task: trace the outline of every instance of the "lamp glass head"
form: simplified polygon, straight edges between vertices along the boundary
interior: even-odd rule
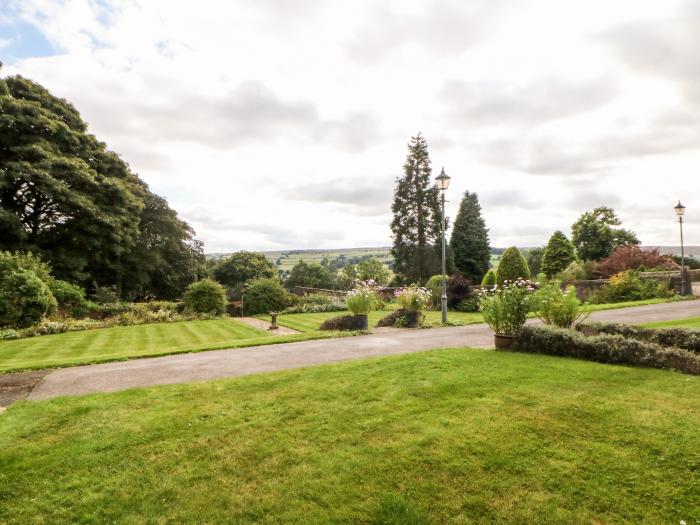
[[[674,208],[675,211],[678,217],[679,216],[680,217],[684,215],[685,210],[685,206],[682,205],[680,201],[679,201],[677,205]]]
[[[444,166],[441,170],[440,174],[436,177],[436,181],[438,189],[443,191],[448,189],[450,182],[451,178],[445,173]]]

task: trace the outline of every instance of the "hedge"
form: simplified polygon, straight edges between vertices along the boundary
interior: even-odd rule
[[[684,349],[665,346],[651,342],[628,338],[621,335],[602,334],[587,337],[577,331],[550,327],[525,326],[515,339],[511,348],[515,351],[577,358],[605,363],[633,365],[658,368],[672,368],[682,372],[696,375],[700,374],[700,355]]]
[[[585,335],[597,335],[601,334],[620,335],[625,337],[657,344],[663,346],[672,346],[694,352],[700,354],[700,331],[679,328],[655,329],[623,324],[611,323],[583,323],[575,328]]]

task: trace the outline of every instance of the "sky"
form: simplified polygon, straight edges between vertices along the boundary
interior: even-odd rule
[[[665,0],[469,0],[253,0],[174,2],[167,0],[0,0],[0,76],[18,74],[33,79],[74,104],[91,129],[194,227],[207,252],[379,246],[391,245],[390,210],[394,181],[401,173],[410,137],[420,132],[427,138],[435,176],[442,166],[453,179],[447,194],[447,215],[454,217],[464,191],[477,192],[494,247],[543,245],[554,230],[569,232],[578,215],[599,206],[611,206],[647,246],[679,244],[674,206],[680,198],[686,206],[685,243],[700,245],[700,2]]]

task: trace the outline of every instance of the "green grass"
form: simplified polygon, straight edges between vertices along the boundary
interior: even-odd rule
[[[350,311],[334,312],[312,313],[279,315],[278,320],[278,324],[303,332],[309,332],[318,330],[322,322],[330,318],[345,315],[351,315]],[[480,313],[449,312],[449,321],[458,321],[466,324],[483,323],[483,318]],[[379,320],[390,313],[393,310],[372,311],[368,316],[368,322],[370,329],[374,327]],[[437,324],[441,322],[441,312],[437,311],[426,311],[425,314],[427,323],[432,324]],[[260,314],[259,318],[269,320],[270,316]]]
[[[691,318],[680,319],[668,321],[662,321],[650,323],[645,324],[644,326],[655,328],[686,328],[700,330],[700,317],[689,317]]]
[[[232,319],[193,321],[125,326],[73,332],[8,341],[0,341],[0,372],[5,372],[67,366],[187,352],[260,345],[328,337],[329,333],[299,334],[287,336],[275,336],[267,331],[257,329]]]
[[[344,312],[334,312],[312,313],[279,315],[278,324],[303,332],[317,331],[324,320],[341,315],[351,315],[349,311]],[[674,301],[678,299],[653,299],[607,304],[590,305],[591,311],[627,308],[628,307],[656,304]],[[483,323],[482,313],[449,312],[447,319],[465,324]],[[392,310],[370,312],[368,321],[371,329],[381,318],[389,314]],[[427,324],[441,324],[441,311],[425,311]],[[260,319],[271,320],[268,315],[259,315]]]
[[[0,523],[64,523],[500,523],[695,523],[700,516],[700,378],[666,371],[607,365],[539,355],[461,349],[435,351],[226,380],[12,405],[0,418]]]

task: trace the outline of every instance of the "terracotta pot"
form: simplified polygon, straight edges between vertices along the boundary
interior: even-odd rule
[[[515,336],[509,335],[504,335],[494,334],[495,348],[498,349],[508,349],[512,346]]]
[[[356,330],[368,330],[368,315],[354,315],[353,318],[354,318],[353,329]]]
[[[406,326],[409,328],[415,328],[419,326],[419,324],[421,313],[419,312],[406,312],[405,317],[407,322]]]

